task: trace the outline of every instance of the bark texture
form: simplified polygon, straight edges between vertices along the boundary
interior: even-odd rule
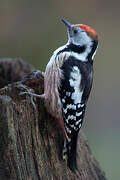
[[[43,85],[44,74],[39,71],[32,71],[34,68],[27,64],[21,60],[23,64],[22,68],[18,70],[18,74],[16,70],[16,76],[20,77],[16,80],[22,80],[8,85],[6,85],[14,80],[10,78],[8,82],[9,73],[4,75],[6,76],[6,83],[4,84],[4,77],[2,77],[3,73],[1,73],[1,79],[3,79],[3,83],[0,90],[0,179],[11,180],[79,180],[106,180],[104,173],[101,169],[98,163],[91,152],[90,148],[86,139],[82,131],[80,131],[78,142],[77,156],[78,170],[77,174],[73,174],[66,165],[66,162],[63,161],[61,156],[63,143],[63,137],[61,132],[56,125],[55,121],[46,111],[43,100],[34,98],[36,109],[34,107],[31,102],[31,99],[29,95],[20,96],[19,94],[25,90],[23,85],[33,92],[41,94],[44,90],[44,83]],[[13,62],[9,59],[10,72],[14,74],[15,68],[12,68]],[[0,61],[0,65],[2,68],[5,62],[2,60]],[[25,77],[24,77],[25,72],[32,72]],[[28,71],[24,71],[24,65],[26,65]],[[20,63],[17,61],[16,59],[16,63]],[[5,71],[7,72],[6,66]],[[3,87],[4,85],[8,86]]]

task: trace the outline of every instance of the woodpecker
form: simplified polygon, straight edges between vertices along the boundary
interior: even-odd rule
[[[55,118],[56,122],[62,131],[64,136],[63,159],[67,159],[67,165],[74,173],[77,169],[77,163],[76,159],[77,149],[77,139],[79,131],[82,126],[86,108],[87,103],[89,95],[91,90],[93,78],[93,59],[97,49],[98,45],[98,36],[95,30],[88,26],[83,24],[72,24],[62,18],[62,22],[67,26],[68,41],[65,45],[55,50],[46,67],[44,78],[44,95],[37,95],[32,93],[28,91],[21,94],[29,94],[33,96],[44,98],[47,111]]]
[[[76,156],[77,146],[77,141],[78,133],[82,125],[85,114],[86,107],[89,95],[91,90],[93,78],[93,59],[97,49],[98,45],[98,36],[95,30],[90,27],[86,25],[80,24],[74,24],[76,25],[70,23],[64,19],[61,20],[67,26],[68,41],[65,45],[55,50],[46,67],[45,74],[44,85],[45,83],[45,100],[46,106],[50,113],[56,120],[59,126],[62,130],[65,138],[64,143],[63,154],[63,158],[67,158],[67,162],[70,169],[74,172],[77,168]]]

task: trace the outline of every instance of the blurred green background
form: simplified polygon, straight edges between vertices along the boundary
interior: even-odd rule
[[[32,64],[38,69],[44,70],[47,63],[54,50],[60,46],[66,43],[67,39],[66,29],[60,19],[64,17],[72,23],[83,23],[91,26],[99,33],[99,48],[94,60],[94,81],[91,95],[89,101],[85,121],[83,127],[94,155],[99,162],[109,180],[119,180],[120,178],[120,119],[119,115],[120,111],[120,38],[120,1],[105,0],[107,1],[94,0],[90,1],[86,0],[67,1],[61,0],[62,1],[52,0],[34,0],[0,0],[0,57],[20,57]]]

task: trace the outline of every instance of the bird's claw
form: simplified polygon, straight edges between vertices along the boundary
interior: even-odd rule
[[[30,96],[31,102],[33,106],[33,107],[35,110],[36,112],[36,106],[34,102],[34,97],[40,98],[44,98],[44,94],[40,95],[33,93],[25,86],[21,84],[21,87],[27,91],[20,92],[19,95],[21,95],[21,96],[26,94]]]

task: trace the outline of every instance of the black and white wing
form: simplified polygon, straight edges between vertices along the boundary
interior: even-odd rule
[[[92,84],[92,64],[87,63],[89,62],[84,63],[79,60],[78,60],[71,56],[69,59],[64,62],[61,68],[63,74],[63,78],[61,80],[59,91],[60,96],[62,104],[62,110],[64,121],[66,131],[68,136],[70,140],[70,142],[65,141],[64,148],[64,152],[63,157],[66,153],[68,157],[68,165],[73,171],[77,168],[76,163],[76,151],[77,139],[78,133],[82,125],[84,116],[85,114],[86,105],[90,92]]]

